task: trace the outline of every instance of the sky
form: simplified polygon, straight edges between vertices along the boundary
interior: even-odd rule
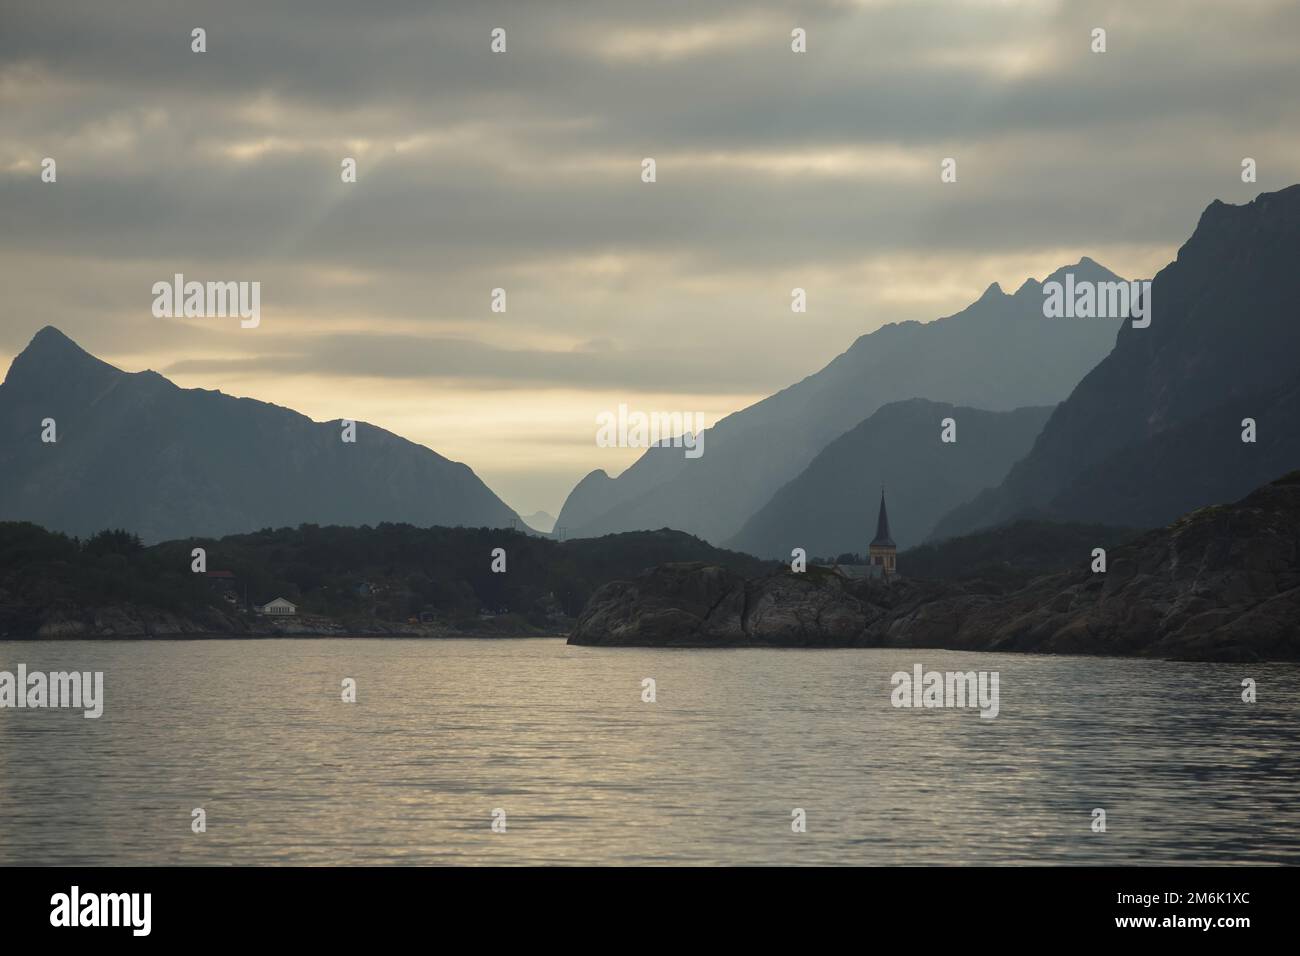
[[[469,465],[515,510],[557,513],[569,489],[592,468],[618,474],[639,451],[596,446],[596,416],[618,409],[702,414],[708,424],[816,371],[860,336],[890,322],[933,319],[959,311],[996,280],[1010,291],[1086,254],[1127,278],[1147,278],[1173,258],[1209,201],[1242,202],[1300,180],[1300,8],[1293,0],[1066,2],[1012,0],[768,2],[764,0],[482,0],[472,3],[225,0],[210,2],[0,0],[0,363],[5,367],[43,325],[54,324],[92,353],[127,370],[155,369],[178,383],[288,405],[318,420],[352,418],[375,423]],[[155,318],[152,285],[178,273],[195,280],[261,282],[261,324],[245,330],[236,318]],[[792,288],[807,290],[807,313],[790,311]],[[1256,160],[1258,182],[1242,182],[1242,158]],[[956,182],[940,182],[943,159],[956,159]],[[342,182],[343,158],[356,159],[356,183]],[[791,52],[793,29],[806,30],[806,53]],[[193,28],[206,30],[206,53],[191,50]],[[656,182],[641,181],[645,157],[656,160]],[[506,290],[506,312],[490,310],[495,288]],[[1106,52],[1092,52],[1094,28],[1106,30]],[[505,53],[491,51],[493,29],[505,30]],[[56,160],[56,181],[42,182],[44,158]]]

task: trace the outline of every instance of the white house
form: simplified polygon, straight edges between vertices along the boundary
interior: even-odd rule
[[[259,613],[263,614],[280,616],[296,614],[296,605],[281,597],[277,598],[263,605],[255,606],[255,610]]]

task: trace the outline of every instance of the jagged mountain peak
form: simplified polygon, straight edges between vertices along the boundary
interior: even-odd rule
[[[47,325],[37,332],[26,347],[15,357],[4,382],[16,388],[30,384],[51,383],[60,378],[73,375],[83,376],[89,373],[108,374],[124,374],[118,369],[92,355],[53,325]]]
[[[819,371],[722,420],[709,430],[705,453],[698,461],[684,461],[680,455],[652,448],[614,479],[588,476],[570,493],[558,520],[575,536],[595,536],[617,531],[672,527],[719,543],[732,537],[781,487],[799,474],[825,446],[888,402],[918,396],[968,407],[1001,411],[1054,404],[1114,345],[1116,321],[1054,322],[1044,319],[1041,301],[1009,296],[997,282],[990,284],[979,299],[957,313],[925,323],[913,321],[886,324],[862,336]]]
[[[955,536],[1027,515],[1152,527],[1196,506],[1228,500],[1300,464],[1300,441],[1297,437],[1300,325],[1294,320],[1300,280],[1294,264],[1300,252],[1300,184],[1239,205],[1211,202],[1173,261],[1152,277],[1150,327],[1121,324],[1114,349],[1078,385],[1049,421],[1029,455],[1016,465],[1003,483],[953,511],[939,523],[935,537]],[[1243,442],[1239,434],[1248,418],[1267,428],[1268,441]]]

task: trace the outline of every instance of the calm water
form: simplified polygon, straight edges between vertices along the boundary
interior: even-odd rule
[[[920,651],[672,651],[571,648],[559,640],[334,640],[0,643],[0,670],[104,670],[106,713],[89,721],[78,711],[0,710],[0,862],[45,864],[648,863],[1300,863],[1300,667],[1195,664]],[[994,670],[1000,672],[1000,715],[988,721],[973,710],[893,709],[889,675],[917,663],[936,670]],[[1240,679],[1258,680],[1259,703],[1240,702]],[[191,833],[191,809],[206,808],[208,833]],[[1108,833],[1090,832],[1092,808],[1106,808]],[[357,680],[358,703],[340,702],[340,681]],[[657,703],[641,702],[642,678],[657,680]],[[808,833],[790,831],[795,806],[807,813]],[[490,830],[493,809],[506,810],[506,834]]]

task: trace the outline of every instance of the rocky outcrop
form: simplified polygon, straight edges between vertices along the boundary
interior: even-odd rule
[[[1300,472],[1295,472],[1231,505],[1203,508],[1110,552],[1105,574],[1090,571],[1090,554],[1080,554],[1080,569],[1041,577],[1011,591],[978,582],[946,582],[899,579],[890,583],[849,581],[817,568],[801,574],[782,572],[750,580],[706,564],[673,564],[652,569],[633,581],[609,583],[594,594],[569,640],[575,644],[682,646],[880,646],[1140,656],[1198,660],[1300,660]]]
[[[570,641],[576,644],[701,646],[728,646],[741,644],[816,645],[831,642],[851,644],[859,637],[872,608],[852,593],[840,576],[816,569],[807,574],[777,573],[750,581],[722,568],[701,563],[674,563],[652,568],[631,582],[612,582],[598,590],[580,617]]]
[[[729,644],[745,639],[740,623],[743,619],[746,585],[745,579],[721,567],[694,562],[665,564],[648,570],[633,581],[614,581],[598,589],[577,623],[571,643],[591,643],[635,645],[669,645]],[[585,641],[580,639],[584,634],[594,639]]]
[[[1233,504],[1200,509],[1111,553],[1106,574],[1093,574],[1086,569],[1042,578],[1001,599],[977,605],[958,601],[954,646],[1068,653],[1096,653],[1212,660],[1300,659],[1300,475],[1297,471]],[[905,618],[891,623],[889,637],[910,644],[920,632]]]
[[[193,636],[208,633],[230,633],[231,626],[217,614],[205,615],[203,620],[196,620],[158,609],[114,605],[84,610],[66,608],[55,610],[44,619],[36,631],[36,636],[42,638],[114,637]]]

